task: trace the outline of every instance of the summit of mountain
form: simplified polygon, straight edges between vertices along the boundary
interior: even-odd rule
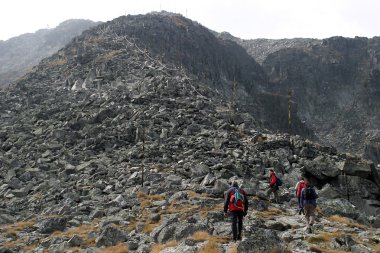
[[[55,83],[61,83],[66,82],[67,85],[78,80],[87,80],[86,85],[92,85],[96,74],[112,65],[112,68],[118,70],[96,82],[101,83],[110,83],[117,79],[124,81],[129,78],[123,64],[127,59],[123,59],[126,52],[123,48],[128,44],[136,46],[141,52],[157,59],[163,63],[184,69],[191,78],[204,82],[232,104],[236,105],[239,110],[247,112],[252,115],[261,123],[263,128],[267,128],[272,131],[279,131],[283,132],[289,130],[288,117],[288,97],[267,92],[262,88],[268,86],[268,79],[262,68],[241,46],[229,40],[215,38],[212,31],[195,22],[180,15],[166,12],[158,12],[145,15],[123,16],[102,24],[86,31],[57,53],[51,57],[46,59],[32,71],[34,77],[43,75]],[[296,112],[297,108],[294,104],[291,111],[294,132],[313,139],[313,133],[298,118]],[[78,61],[81,65],[81,69],[73,67]],[[39,71],[53,73],[59,72],[60,75],[41,73]],[[65,68],[71,70],[65,72]],[[276,106],[277,110],[273,110]]]

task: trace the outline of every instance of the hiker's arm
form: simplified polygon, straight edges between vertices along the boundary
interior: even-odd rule
[[[228,190],[225,195],[224,208],[224,213],[227,213],[228,209],[229,200],[230,190]]]

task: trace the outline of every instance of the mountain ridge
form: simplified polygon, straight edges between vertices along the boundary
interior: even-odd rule
[[[84,30],[98,23],[88,20],[73,19],[64,21],[56,27],[51,29],[41,29],[33,33],[23,34],[0,42],[0,88],[1,88],[13,82],[18,78],[25,74],[42,59],[52,54],[69,42],[73,37],[79,35]]]

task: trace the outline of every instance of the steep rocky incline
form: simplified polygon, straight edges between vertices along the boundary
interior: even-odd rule
[[[135,45],[141,53],[149,53],[150,57],[155,57],[163,62],[185,69],[189,76],[200,81],[205,82],[228,100],[236,109],[253,115],[262,126],[271,130],[284,132],[289,130],[288,119],[288,97],[263,91],[262,87],[267,86],[267,78],[261,67],[248,55],[242,47],[230,41],[217,39],[208,29],[180,15],[164,12],[153,14],[121,17],[89,30],[78,37],[69,45],[54,56],[55,62],[43,63],[35,71],[40,80],[43,76],[57,83],[61,83],[67,80],[67,85],[72,85],[80,78],[79,83],[87,78],[86,84],[93,85],[95,79],[97,84],[105,82],[118,82],[130,79],[130,76],[126,76],[123,62],[127,62],[124,48],[131,44]],[[313,132],[297,117],[297,106],[292,106],[292,119],[294,132],[314,139]],[[76,65],[78,62],[86,67],[79,73],[72,73],[68,70],[61,70],[69,65]],[[94,77],[107,68],[117,68],[116,74],[99,78]],[[116,67],[116,61],[111,61],[114,57],[120,61]],[[40,67],[44,73],[38,73]],[[241,120],[235,119],[239,125]],[[109,60],[104,62],[102,57]],[[132,63],[126,63],[129,67]],[[59,72],[59,75],[51,74]]]
[[[224,97],[185,68],[163,62],[128,36],[106,34],[114,28],[87,31],[55,55],[44,60],[31,72],[9,89],[0,91],[0,252],[179,252],[279,252],[334,251],[378,252],[380,219],[379,213],[380,181],[379,173],[373,163],[355,156],[339,153],[334,148],[320,145],[298,136],[267,133],[256,119],[246,112],[234,109]],[[223,195],[232,180],[237,180],[249,194],[250,203],[249,212],[245,220],[243,240],[236,244],[230,241],[230,220],[224,218],[222,211]],[[319,203],[317,223],[314,227],[314,234],[305,234],[302,216],[296,215],[296,199],[293,187],[301,174],[305,174],[318,189]],[[273,168],[283,179],[284,183],[280,191],[280,203],[271,203],[265,195],[269,168]]]
[[[24,34],[5,41],[0,41],[0,88],[7,86],[26,73],[31,70],[33,66],[37,65],[40,60],[51,55],[67,44],[74,37],[79,35],[83,31],[93,26],[97,25],[97,23],[89,20],[67,20],[56,27],[52,29],[41,29],[34,33]]]

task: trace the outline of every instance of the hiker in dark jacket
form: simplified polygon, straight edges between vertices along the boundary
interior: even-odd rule
[[[273,169],[270,169],[269,172],[270,173],[269,178],[269,188],[266,193],[268,199],[270,200],[271,193],[273,192],[274,196],[274,199],[277,204],[278,200],[278,192],[279,188],[277,184],[277,176]]]
[[[306,222],[307,227],[306,228],[307,233],[312,233],[312,227],[314,223],[315,219],[315,212],[317,205],[317,201],[318,196],[315,190],[314,186],[312,186],[309,182],[305,182],[305,186],[303,190],[302,188],[301,194],[301,198],[302,208],[304,209]]]
[[[240,188],[237,182],[234,182],[229,190],[225,193],[224,212],[224,216],[227,217],[229,210],[231,217],[232,221],[232,225],[233,241],[242,240],[243,217],[247,215],[248,205],[248,199],[246,194],[244,190]],[[237,191],[240,194],[236,194]],[[242,199],[238,198],[242,197]]]

